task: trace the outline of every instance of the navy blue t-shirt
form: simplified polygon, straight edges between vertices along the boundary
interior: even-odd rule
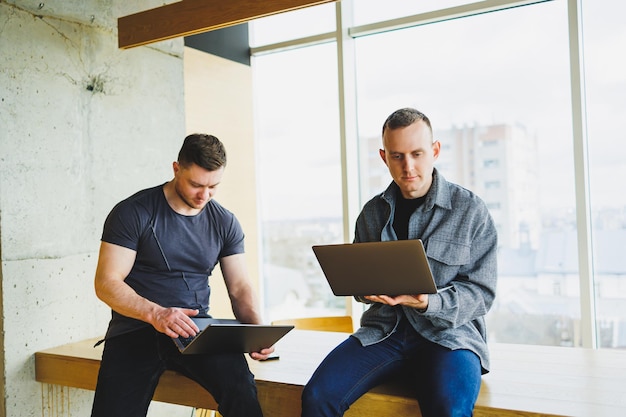
[[[163,191],[163,184],[137,193],[117,204],[109,214],[105,222],[102,241],[131,249],[137,252],[136,260],[125,282],[140,295],[164,307],[180,307],[198,309],[202,312],[208,312],[210,291],[208,279],[220,258],[244,252],[244,234],[236,216],[214,200],[210,201],[198,215],[187,216],[176,213],[168,204]],[[113,310],[106,338],[108,338],[148,325],[144,322],[123,316]]]

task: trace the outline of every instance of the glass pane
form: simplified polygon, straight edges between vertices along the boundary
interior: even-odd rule
[[[253,47],[276,43],[334,31],[336,27],[335,12],[335,3],[327,3],[320,5],[283,13],[254,20],[250,24],[250,45]]]
[[[475,2],[470,0],[422,0],[418,1],[396,0],[385,0],[383,8],[381,0],[354,0],[353,12],[354,22],[356,26],[388,20],[432,11],[466,4]]]
[[[254,58],[255,103],[261,220],[263,278],[266,314],[269,320],[294,317],[345,314],[345,298],[333,296],[310,246],[322,243],[335,243],[343,240],[342,229],[341,171],[338,111],[336,45],[332,43]]]
[[[426,113],[432,121],[436,137],[443,143],[437,166],[444,177],[476,192],[489,206],[499,231],[499,284],[496,302],[488,316],[490,341],[550,345],[580,345],[578,325],[580,318],[570,97],[566,1],[556,1],[491,13],[357,39],[358,120],[362,175],[362,195],[365,200],[382,191],[391,179],[377,153],[381,143],[381,126],[388,114],[400,107],[414,107]]]
[[[594,273],[596,294],[597,326],[599,347],[626,348],[626,257],[623,252],[626,247],[626,194],[621,180],[626,177],[626,133],[623,122],[626,109],[626,27],[620,17],[626,12],[626,3],[619,0],[595,0],[583,2],[585,64],[590,170],[590,192],[593,221],[592,222]]]

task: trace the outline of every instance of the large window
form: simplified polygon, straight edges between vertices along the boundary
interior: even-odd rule
[[[347,301],[333,297],[309,249],[312,244],[347,240],[343,232],[355,219],[342,217],[342,176],[341,141],[349,140],[340,126],[355,125],[358,147],[358,180],[346,187],[360,190],[361,204],[385,188],[391,179],[378,155],[381,125],[387,115],[398,107],[413,106],[428,114],[443,148],[436,166],[446,178],[475,191],[489,206],[499,231],[499,283],[497,301],[488,317],[491,341],[572,346],[626,347],[626,257],[621,255],[626,244],[626,198],[618,184],[626,169],[626,148],[620,124],[626,104],[626,30],[618,18],[626,7],[620,0],[472,2],[460,0],[413,2],[393,1],[381,9],[380,1],[344,0],[335,7],[354,11],[352,28],[338,28],[337,35],[350,33],[354,54],[340,54],[353,65],[338,65],[335,42],[311,47],[311,32],[302,39],[302,49],[291,34],[271,39],[278,50],[270,55],[271,44],[255,48],[264,54],[253,59],[257,96],[256,107],[260,173],[266,307],[272,318],[301,315],[337,314]],[[356,81],[353,89],[337,81],[352,79],[338,77],[338,69],[353,68]],[[340,104],[356,109],[356,120],[344,119]],[[584,26],[571,24],[576,13],[582,13]],[[576,47],[579,37],[583,38],[584,53]],[[302,287],[300,292],[286,290],[288,285]],[[297,159],[298,174],[288,165]],[[579,56],[586,66],[576,67]],[[293,188],[294,177],[302,187]],[[571,117],[581,108],[581,117]],[[297,191],[307,188],[306,196]]]
[[[268,320],[299,316],[342,314],[345,310],[345,299],[338,299],[331,293],[315,259],[311,246],[323,242],[335,242],[342,239],[341,172],[339,152],[336,59],[335,44],[325,44],[283,53],[263,56],[254,59],[256,100],[255,108],[258,137],[259,197],[261,210],[262,267],[265,309]]]

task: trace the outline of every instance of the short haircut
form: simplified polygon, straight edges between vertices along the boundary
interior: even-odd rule
[[[178,163],[184,168],[188,168],[191,164],[195,164],[209,171],[215,171],[222,167],[225,167],[227,161],[225,148],[221,141],[216,137],[212,135],[195,133],[197,134],[191,134],[186,137],[178,155]]]
[[[392,130],[409,126],[419,121],[424,121],[432,134],[432,127],[429,118],[421,112],[412,108],[403,108],[393,112],[386,120],[383,125],[382,132],[383,136],[386,130]]]

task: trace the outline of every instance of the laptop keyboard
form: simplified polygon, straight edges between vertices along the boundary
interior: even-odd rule
[[[184,337],[180,337],[180,335],[178,339],[184,347],[187,347],[195,337],[195,336]]]

